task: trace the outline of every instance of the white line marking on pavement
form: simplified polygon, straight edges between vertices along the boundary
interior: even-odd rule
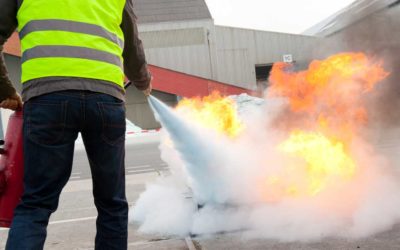
[[[70,223],[75,222],[84,221],[93,220],[97,218],[97,216],[93,216],[95,217],[86,217],[73,219],[65,220],[53,221],[49,222],[49,225],[58,224]],[[10,229],[7,228],[0,228],[0,231],[6,231]]]
[[[74,172],[70,175],[80,175],[82,174],[78,172]]]
[[[97,216],[93,216],[95,217],[86,217],[73,219],[65,220],[53,221],[49,222],[50,225],[55,224],[59,224],[75,222],[91,220],[93,220],[97,218]]]
[[[65,212],[78,211],[87,210],[96,209],[96,207],[95,206],[91,206],[89,207],[85,207],[75,208],[63,209],[59,209],[59,211]]]
[[[191,238],[192,237],[185,237],[186,246],[187,245],[189,250],[196,250],[196,248]]]
[[[57,209],[62,212],[72,212],[76,211],[89,210],[96,209],[96,207],[94,206],[90,206],[86,207],[72,208],[63,209],[61,208]],[[135,205],[135,202],[128,202],[128,205],[131,206]]]
[[[151,172],[155,172],[156,171],[152,168],[147,169],[149,170],[129,170],[128,173],[133,174],[147,173]]]
[[[73,180],[76,179],[80,179],[82,177],[78,176],[72,176],[69,178]]]
[[[161,243],[159,242],[166,243],[172,241],[176,241],[180,239],[159,239],[161,240],[151,241],[152,240],[148,241],[139,241],[128,243],[128,246],[140,246],[145,245],[156,244]]]
[[[149,168],[152,166],[150,165],[138,165],[140,166],[136,166],[126,167],[126,170],[135,169],[145,168]]]

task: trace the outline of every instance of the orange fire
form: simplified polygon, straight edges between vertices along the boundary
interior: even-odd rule
[[[272,84],[268,95],[287,98],[289,102],[291,113],[299,115],[303,115],[305,123],[303,128],[294,128],[289,133],[289,138],[278,146],[278,150],[304,161],[304,167],[298,166],[296,170],[296,175],[299,167],[305,174],[300,185],[297,181],[288,184],[285,179],[290,175],[290,171],[267,180],[267,188],[275,189],[278,185],[287,195],[316,195],[324,189],[332,177],[347,180],[352,178],[357,172],[357,167],[351,155],[350,146],[353,139],[360,129],[367,121],[367,112],[363,104],[363,95],[373,89],[376,84],[389,75],[382,67],[382,62],[375,62],[362,53],[342,53],[330,57],[322,61],[313,61],[307,70],[299,72],[292,72],[289,64],[279,63],[275,64],[272,70],[270,80]],[[286,169],[294,169],[292,165]]]
[[[323,135],[318,133],[299,131],[294,131],[286,141],[279,145],[279,150],[291,154],[304,160],[306,164],[306,174],[305,179],[306,186],[302,187],[292,185],[288,193],[298,193],[298,188],[302,188],[306,194],[315,195],[323,189],[331,178],[339,178],[343,179],[350,178],[354,175],[356,169],[354,160],[345,151],[342,142],[333,142]]]
[[[373,90],[377,83],[386,78],[389,73],[384,70],[381,62],[377,62],[361,53],[342,53],[330,57],[325,60],[312,62],[307,70],[294,72],[289,64],[277,63],[273,66],[270,77],[269,97],[282,97],[288,100],[290,111],[284,116],[292,116],[302,122],[296,126],[292,126],[288,133],[288,138],[277,145],[278,151],[287,157],[279,171],[266,177],[261,183],[261,192],[267,201],[285,197],[314,196],[319,194],[333,182],[351,180],[357,173],[358,167],[351,151],[351,143],[360,130],[368,121],[367,111],[364,106],[363,101],[365,94]],[[177,105],[177,110],[186,114],[189,118],[205,127],[213,129],[232,138],[237,137],[244,129],[236,111],[236,105],[231,99],[222,97],[219,93],[215,92],[211,95],[203,98],[184,99]]]
[[[234,101],[226,97],[222,97],[218,92],[214,92],[209,96],[201,98],[200,97],[189,99],[184,99],[180,101],[177,107],[177,111],[186,114],[191,119],[204,127],[215,130],[219,132],[223,133],[232,138],[237,136],[243,129],[243,125],[239,119],[238,115],[236,111],[236,105]]]
[[[375,62],[362,53],[342,53],[330,57],[322,61],[317,60],[312,62],[307,70],[299,72],[291,72],[290,64],[280,63],[275,64],[271,72],[270,81],[272,84],[269,92],[270,96],[277,97],[286,97],[289,101],[291,112],[299,114],[305,114],[312,118],[307,121],[308,125],[311,129],[322,130],[325,134],[345,140],[351,140],[352,136],[367,122],[367,113],[362,102],[362,96],[373,89],[376,84],[388,76],[388,73],[382,68],[382,62]]]

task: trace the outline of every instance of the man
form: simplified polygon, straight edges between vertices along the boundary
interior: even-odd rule
[[[0,0],[0,47],[18,27],[22,48],[22,74],[24,110],[24,192],[21,203],[17,206],[7,242],[6,249],[43,249],[49,217],[57,209],[59,196],[71,173],[74,144],[79,132],[82,136],[90,163],[93,181],[93,194],[98,213],[96,224],[97,229],[95,249],[127,249],[127,229],[128,207],[125,195],[124,155],[125,125],[124,86],[124,73],[138,89],[149,95],[151,90],[151,77],[148,71],[141,40],[139,40],[132,0]],[[6,99],[0,103],[2,108],[19,109],[22,104],[19,96],[11,86],[1,54],[0,65],[0,98]]]

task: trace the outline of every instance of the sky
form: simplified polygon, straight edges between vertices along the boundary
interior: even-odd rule
[[[217,25],[229,26],[246,28],[264,30],[298,34],[302,32],[352,3],[355,0],[206,0],[212,15]]]

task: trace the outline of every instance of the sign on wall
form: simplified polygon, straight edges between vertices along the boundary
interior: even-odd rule
[[[292,54],[287,54],[283,55],[283,62],[288,63],[292,63],[293,62],[293,58]]]

